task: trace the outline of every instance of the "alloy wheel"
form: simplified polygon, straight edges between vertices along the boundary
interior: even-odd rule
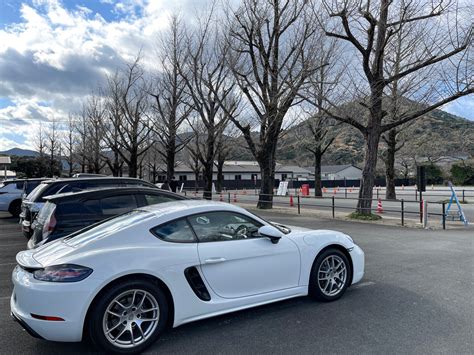
[[[348,274],[346,265],[343,259],[337,255],[328,255],[322,262],[319,267],[318,272],[318,285],[322,293],[327,296],[334,296],[338,294],[343,290]]]

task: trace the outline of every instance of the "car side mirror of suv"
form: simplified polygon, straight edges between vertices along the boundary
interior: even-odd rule
[[[268,225],[266,225],[259,228],[258,233],[262,236],[269,238],[273,244],[277,244],[283,235],[284,234],[275,227]]]

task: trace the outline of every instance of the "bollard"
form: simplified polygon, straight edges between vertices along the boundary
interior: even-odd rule
[[[228,194],[228,203],[231,203],[231,195],[229,191]]]
[[[428,201],[424,200],[423,203],[423,228],[425,228],[425,230],[428,226]]]
[[[298,195],[297,198],[297,204],[298,210],[298,214],[300,214],[300,195]]]
[[[444,231],[446,228],[446,221],[445,206],[445,202],[442,202],[442,226]]]
[[[290,207],[294,207],[293,195],[290,195],[290,199],[289,203]]]
[[[345,188],[345,198],[347,198],[347,188]]]
[[[404,201],[405,200],[401,199],[401,225],[404,226]]]
[[[335,198],[336,197],[332,196],[332,217],[335,218]]]
[[[462,193],[462,203],[465,203],[465,191],[463,188]]]
[[[420,222],[422,225],[423,221],[423,201],[424,200],[420,199],[419,206]]]

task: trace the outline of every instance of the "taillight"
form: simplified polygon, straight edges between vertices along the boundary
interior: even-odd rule
[[[57,221],[56,220],[54,212],[55,212],[55,208],[54,208],[46,219],[44,224],[43,227],[42,239],[44,240],[45,239],[53,232],[56,226]]]

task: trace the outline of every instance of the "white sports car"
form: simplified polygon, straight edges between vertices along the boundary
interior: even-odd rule
[[[111,219],[37,249],[20,252],[17,256],[18,265],[13,272],[14,289],[11,299],[11,315],[32,335],[52,341],[77,342],[88,336],[105,351],[124,353],[140,352],[154,342],[167,326],[176,327],[185,323],[225,313],[308,294],[321,301],[332,301],[342,296],[348,286],[361,280],[364,273],[364,253],[349,236],[336,231],[280,228],[239,207],[223,203],[186,200],[145,207]]]

